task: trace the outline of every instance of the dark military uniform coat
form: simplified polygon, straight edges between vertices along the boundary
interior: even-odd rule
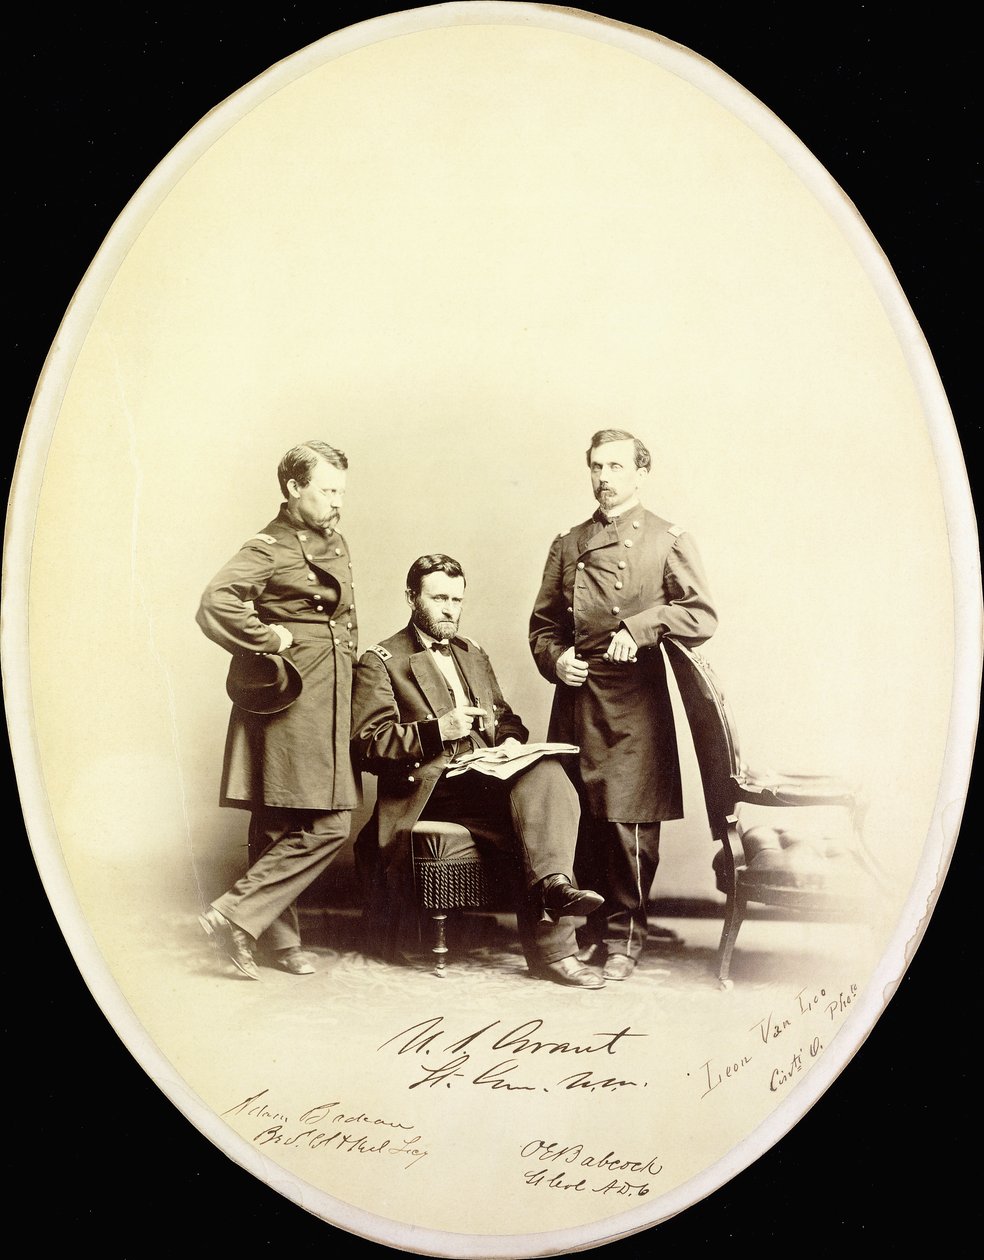
[[[251,538],[207,586],[196,618],[205,635],[231,653],[278,653],[279,639],[271,624],[281,624],[293,634],[294,643],[281,654],[296,666],[304,683],[300,696],[283,712],[260,715],[233,706],[227,737],[221,787],[221,803],[234,806],[295,808],[322,811],[352,809],[359,801],[350,748],[351,688],[357,637],[351,566],[347,544],[337,531],[327,535],[292,524],[284,504],[277,518]]]
[[[459,636],[451,640],[451,653],[474,704],[487,712],[484,733],[474,730],[455,747],[442,741],[438,719],[456,706],[447,684],[429,649],[423,648],[412,625],[369,649],[357,664],[353,700],[353,740],[361,767],[378,776],[377,808],[369,830],[375,830],[379,849],[385,851],[397,834],[416,824],[436,784],[456,751],[465,751],[467,746],[495,745],[510,737],[525,741],[529,732],[504,699],[487,654],[475,643]]]
[[[608,524],[597,515],[561,535],[552,543],[530,624],[530,644],[539,672],[556,686],[547,738],[580,745],[579,771],[583,796],[593,817],[627,823],[654,822],[683,816],[679,763],[664,661],[657,644],[664,633],[695,647],[711,636],[717,624],[697,548],[686,532],[637,505]],[[555,670],[557,659],[572,645],[589,667],[588,680],[578,688],[559,683]],[[637,663],[610,663],[602,659],[614,631],[627,628],[639,648]]]

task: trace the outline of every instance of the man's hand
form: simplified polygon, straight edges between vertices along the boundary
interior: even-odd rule
[[[475,717],[487,718],[487,712],[481,708],[470,706],[461,706],[453,709],[439,718],[439,729],[443,741],[448,742],[464,737],[472,728]]]
[[[508,760],[512,757],[522,752],[524,746],[514,737],[510,736],[499,745],[488,751],[483,754],[485,757],[489,757],[493,760]]]
[[[588,675],[588,668],[587,663],[576,658],[574,646],[567,649],[557,660],[555,670],[558,678],[563,684],[573,687],[581,686],[585,681]]]
[[[629,632],[622,628],[612,634],[611,641],[603,659],[612,662],[624,663],[625,662],[632,663],[636,661],[638,648],[637,644]]]
[[[280,641],[277,650],[277,654],[284,652],[290,647],[293,641],[292,633],[283,626],[279,624],[271,624],[270,628],[276,633]]]

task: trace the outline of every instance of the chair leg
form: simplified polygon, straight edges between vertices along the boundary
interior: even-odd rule
[[[440,911],[434,911],[431,916],[434,927],[434,945],[431,952],[435,955],[435,975],[443,978],[445,973],[446,957],[448,951],[446,943],[445,927],[447,920],[447,915]]]
[[[718,977],[721,988],[730,989],[733,985],[729,975],[732,956],[737,937],[744,915],[746,907],[745,898],[737,891],[728,898],[718,956]]]

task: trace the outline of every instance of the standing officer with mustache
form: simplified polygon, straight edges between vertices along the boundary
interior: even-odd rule
[[[624,430],[606,429],[593,435],[587,455],[593,492],[599,506],[592,517],[559,536],[552,544],[530,623],[530,646],[540,673],[556,687],[547,739],[578,744],[580,754],[574,775],[582,809],[577,855],[578,875],[605,896],[605,904],[587,919],[580,959],[603,964],[605,979],[622,980],[630,977],[647,936],[647,901],[658,862],[660,821],[682,817],[681,781],[672,711],[659,639],[665,634],[696,647],[710,637],[717,625],[697,547],[685,531],[641,507],[638,494],[652,467],[650,453],[640,440]]]
[[[301,952],[295,899],[324,871],[346,841],[358,796],[349,743],[352,676],[357,641],[351,561],[345,539],[337,532],[348,467],[346,455],[323,441],[309,441],[287,451],[277,470],[284,501],[276,518],[250,539],[207,586],[196,618],[205,635],[232,654],[226,688],[233,702],[226,743],[220,804],[250,809],[247,873],[200,915],[202,930],[225,950],[242,975],[259,980],[253,949],[259,940],[277,966],[295,976],[314,972],[309,957]]]

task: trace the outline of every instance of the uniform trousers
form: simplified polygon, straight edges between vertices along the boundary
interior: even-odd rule
[[[478,845],[488,844],[515,857],[520,870],[514,899],[521,943],[530,966],[573,956],[578,947],[570,917],[555,922],[542,919],[542,900],[532,889],[542,878],[557,873],[572,878],[579,816],[578,798],[564,770],[556,761],[543,759],[510,780],[500,781],[473,771],[439,779],[420,816],[422,821],[453,822],[468,828]],[[373,827],[365,829],[356,845],[356,858],[366,897],[365,927],[367,952],[387,958],[398,956],[409,924],[416,921],[409,836],[398,835],[380,852]]]
[[[604,944],[610,954],[621,953],[637,959],[648,936],[647,905],[659,858],[660,822],[626,823],[594,818],[582,812],[578,849],[577,875],[583,886],[594,888],[606,898],[604,904],[588,918],[578,935],[582,945]]]
[[[561,765],[555,760],[543,759],[509,780],[500,781],[474,771],[439,780],[421,815],[422,820],[451,821],[468,828],[477,844],[485,842],[517,856],[521,864],[523,890],[516,907],[519,934],[528,962],[552,963],[577,952],[577,942],[570,918],[553,921],[543,919],[541,898],[530,892],[539,881],[552,874],[562,874],[572,879],[578,827],[579,809],[577,795]]]
[[[301,944],[295,900],[328,866],[348,839],[351,821],[351,810],[326,812],[265,806],[252,811],[248,842],[249,866],[245,875],[228,891],[212,903],[213,907],[271,951],[295,948]]]

